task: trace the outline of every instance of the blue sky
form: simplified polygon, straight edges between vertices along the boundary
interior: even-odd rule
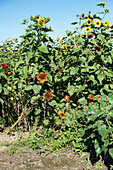
[[[39,15],[43,17],[50,17],[50,23],[47,25],[51,26],[54,31],[55,32],[53,32],[49,34],[54,40],[58,36],[62,38],[66,35],[65,31],[68,30],[74,31],[74,26],[73,26],[69,23],[73,22],[78,21],[77,17],[75,16],[78,14],[82,14],[83,12],[87,15],[89,11],[91,11],[93,15],[100,8],[96,6],[97,4],[103,2],[102,0],[0,0],[0,42],[5,40],[9,38],[14,39],[12,38],[17,38],[25,33],[25,26],[21,24],[24,19],[29,18],[32,16]],[[106,17],[105,20],[109,20],[110,21],[110,25],[113,24],[113,0],[105,0],[106,4],[105,8],[108,8],[110,12],[109,13]]]

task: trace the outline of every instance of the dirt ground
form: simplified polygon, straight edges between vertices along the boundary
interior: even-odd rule
[[[0,170],[44,170],[95,170],[99,169],[104,170],[108,170],[108,168],[104,165],[103,165],[101,160],[94,166],[92,166],[91,162],[87,159],[89,155],[89,153],[83,153],[82,155],[73,153],[71,150],[67,150],[63,148],[59,153],[60,154],[55,153],[51,153],[44,157],[45,153],[43,153],[40,155],[38,154],[29,147],[24,146],[17,148],[19,149],[12,154],[8,154],[4,153],[8,148],[10,146],[2,145],[0,145]],[[17,132],[15,132],[11,135],[6,134],[8,133],[0,133],[0,143],[2,144],[6,141],[7,142],[11,142],[15,141],[19,139],[22,140],[24,135],[24,137],[28,137],[29,135],[29,133],[28,132],[22,133],[18,135]]]

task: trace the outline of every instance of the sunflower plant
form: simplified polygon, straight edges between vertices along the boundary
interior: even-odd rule
[[[6,121],[6,125],[10,126],[10,130],[17,126],[24,124],[28,128],[34,127],[35,133],[39,127],[43,133],[43,138],[52,136],[59,139],[59,141],[65,139],[65,142],[61,142],[62,144],[58,147],[66,146],[69,141],[74,150],[84,149],[93,149],[97,155],[109,153],[109,155],[113,158],[112,138],[113,140],[112,131],[112,109],[113,69],[112,65],[113,57],[113,42],[111,34],[113,31],[113,23],[110,27],[110,22],[103,19],[109,11],[108,9],[104,9],[105,5],[105,1],[102,3],[96,5],[100,7],[96,14],[92,15],[90,10],[87,16],[84,12],[80,15],[77,15],[79,20],[80,21],[71,23],[74,25],[78,24],[73,32],[66,30],[66,36],[62,38],[59,37],[55,40],[48,36],[48,32],[52,31],[51,27],[47,27],[47,24],[50,20],[50,18],[41,17],[40,15],[30,17],[30,19],[25,19],[22,24],[28,25],[24,35],[21,35],[21,41],[19,44],[17,39],[14,40],[10,39],[2,43],[0,53],[1,56],[0,61],[1,65],[0,70],[0,92],[1,112]],[[85,145],[83,149],[81,142]]]

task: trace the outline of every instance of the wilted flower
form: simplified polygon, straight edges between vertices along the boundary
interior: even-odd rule
[[[101,47],[97,46],[95,46],[95,50],[98,51],[102,50],[101,49]]]
[[[93,37],[93,33],[88,33],[87,37],[90,38],[92,38]]]
[[[46,100],[52,99],[51,98],[51,93],[48,89],[48,91],[46,91],[45,96]]]

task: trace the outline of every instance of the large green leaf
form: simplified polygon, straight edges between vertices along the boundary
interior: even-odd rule
[[[110,150],[109,148],[109,153],[113,159],[113,148],[111,148]]]
[[[48,49],[47,49],[46,45],[41,45],[43,46],[38,47],[38,50],[44,53],[49,53]]]
[[[80,68],[75,67],[77,68],[71,67],[70,74],[71,75],[73,75],[77,73],[79,69]]]
[[[105,75],[106,74],[98,74],[97,77],[100,83],[101,85],[103,80],[104,80],[105,76]]]
[[[35,85],[32,87],[35,94],[36,94],[40,91],[41,87],[41,85]]]
[[[0,94],[2,91],[2,85],[0,83]]]

